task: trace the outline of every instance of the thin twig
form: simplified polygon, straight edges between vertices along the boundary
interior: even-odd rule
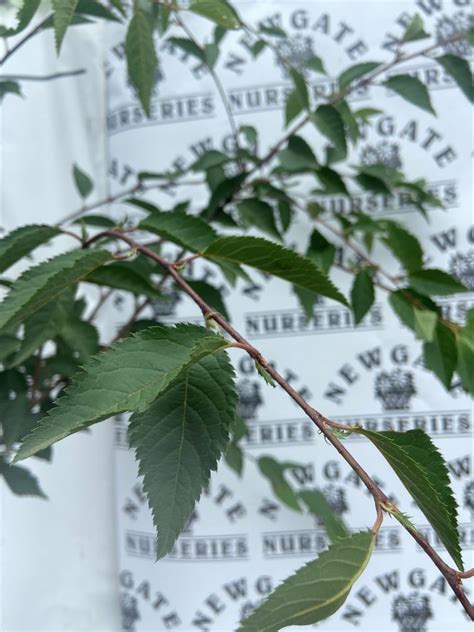
[[[69,222],[81,216],[90,210],[94,210],[100,207],[120,200],[123,198],[138,192],[144,192],[154,190],[168,190],[176,186],[194,186],[204,184],[204,181],[200,180],[182,181],[171,180],[161,184],[157,183],[150,185],[144,185],[140,182],[136,182],[133,186],[116,194],[107,196],[107,197],[88,205],[84,205],[79,209],[70,213],[59,220],[53,226],[60,226],[65,223]]]
[[[104,304],[113,293],[115,290],[112,288],[101,294],[101,295],[96,305],[93,310],[89,316],[88,321],[90,323],[93,321]]]
[[[77,69],[79,70],[70,71],[58,72],[47,75],[26,75],[6,74],[2,74],[2,80],[34,81],[47,81],[62,78],[73,77],[87,73],[85,69]]]
[[[225,109],[235,142],[237,153],[241,151],[238,128],[225,90],[219,77],[211,63],[208,62],[206,54],[204,50],[200,45],[189,28],[181,17],[175,11],[175,18],[180,27],[184,30],[188,37],[202,53],[204,62],[208,69],[219,93],[220,97]],[[241,171],[244,171],[245,167],[239,154],[238,161]]]
[[[142,302],[137,304],[132,314],[129,319],[119,330],[114,338],[113,337],[112,343],[127,335],[130,331],[131,328],[138,317],[151,302],[151,298],[145,298]]]
[[[37,26],[28,33],[6,52],[4,56],[0,60],[0,67],[6,62],[8,58],[12,55],[20,48],[31,38],[36,34],[41,31],[46,23],[52,18],[49,14],[45,19],[40,22]]]

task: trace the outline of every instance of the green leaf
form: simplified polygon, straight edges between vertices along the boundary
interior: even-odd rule
[[[285,106],[285,126],[287,127],[304,109],[300,98],[295,88],[287,96]]]
[[[41,346],[49,340],[53,340],[60,331],[73,309],[75,289],[76,288],[72,287],[65,290],[58,295],[54,301],[51,301],[44,305],[31,316],[24,321],[24,333],[20,348],[13,358],[10,359],[8,366],[11,367],[21,364],[37,350]]]
[[[46,499],[47,497],[40,488],[37,478],[31,474],[31,472],[25,468],[14,465],[10,465],[0,460],[0,475],[2,475],[7,485],[14,494],[19,495],[37,496]]]
[[[354,117],[361,120],[366,123],[370,123],[370,118],[378,115],[383,113],[383,111],[379,109],[373,108],[362,108],[354,112]]]
[[[99,338],[97,330],[92,324],[70,314],[68,319],[66,319],[59,333],[59,337],[78,355],[80,361],[84,362],[99,351]]]
[[[333,542],[340,538],[344,538],[349,536],[349,531],[341,518],[333,509],[322,492],[316,489],[310,489],[299,492],[299,495],[307,507],[310,513],[322,520],[329,539]]]
[[[440,311],[437,305],[429,298],[418,293],[411,288],[408,288],[396,291],[391,293],[389,297],[389,302],[392,308],[405,326],[415,332],[415,304],[419,304],[423,306],[427,309],[439,315]]]
[[[279,245],[261,238],[251,237],[240,237],[224,237],[215,241],[203,252],[203,256],[218,261],[225,260],[250,266],[268,274],[278,277],[295,285],[330,298],[347,305],[347,301],[326,275],[309,259]]]
[[[0,81],[0,104],[1,104],[6,94],[14,94],[21,97],[23,96],[21,90],[20,84],[16,81],[10,80],[6,80],[4,81]]]
[[[338,152],[345,155],[347,151],[344,123],[340,114],[334,106],[328,105],[320,105],[311,116],[311,120],[313,121],[317,128],[332,144]]]
[[[113,220],[108,217],[100,215],[84,215],[78,219],[73,222],[73,224],[90,226],[94,227],[103,228],[113,228],[117,226],[117,222]]]
[[[410,285],[417,291],[422,294],[429,296],[433,295],[440,296],[449,295],[460,292],[466,292],[467,288],[456,279],[449,274],[441,270],[435,269],[425,269],[412,273],[409,277]]]
[[[273,492],[277,498],[292,509],[301,512],[301,509],[297,495],[284,477],[285,470],[295,467],[297,464],[285,462],[281,463],[269,456],[258,457],[257,464],[262,475],[270,482]]]
[[[190,11],[208,19],[227,29],[238,29],[241,25],[240,19],[234,9],[224,0],[194,0],[189,8]]]
[[[89,274],[82,280],[85,282],[108,287],[129,292],[136,295],[144,295],[153,298],[161,297],[161,293],[154,285],[146,275],[139,272],[137,268],[131,263],[117,261],[101,267]]]
[[[248,428],[246,423],[243,418],[236,414],[232,424],[231,433],[231,440],[224,455],[225,462],[230,468],[234,470],[239,477],[242,476],[244,464],[244,455],[239,443],[248,433]]]
[[[463,58],[450,54],[439,56],[434,58],[448,73],[454,80],[470,102],[474,102],[474,94],[473,79],[469,64],[467,60]]]
[[[94,22],[88,18],[84,16],[78,15],[76,12],[72,17],[69,23],[69,27],[70,26],[85,24],[91,24]],[[45,30],[50,28],[54,29],[55,24],[54,23],[54,14],[52,14],[41,23],[42,25],[41,30]],[[56,1],[61,2],[61,0]]]
[[[340,608],[347,598],[352,587],[367,565],[373,550],[375,538],[370,531],[355,533],[334,543],[316,559],[303,566],[276,588],[265,601],[242,622],[237,632],[277,632],[286,626],[295,625],[310,625],[326,619]]]
[[[248,144],[253,147],[257,144],[258,138],[258,133],[255,127],[246,125],[240,125],[239,130],[244,136]]]
[[[184,51],[185,53],[194,57],[205,63],[205,57],[203,49],[199,46],[193,41],[187,38],[177,37],[169,37],[167,41],[173,45]]]
[[[303,108],[307,110],[309,107],[309,98],[307,85],[303,75],[294,69],[290,69],[290,75],[294,85],[297,96]]]
[[[0,362],[10,366],[10,362],[8,360],[6,363],[7,358],[13,354],[17,350],[21,343],[21,341],[15,336],[11,334],[2,334],[0,337]]]
[[[384,84],[390,89],[398,94],[409,102],[435,115],[435,112],[432,106],[429,93],[424,84],[418,79],[409,75],[395,75],[384,81]]]
[[[203,250],[215,240],[218,236],[214,229],[205,222],[201,218],[185,214],[181,212],[168,212],[154,211],[150,216],[140,222],[138,229],[148,231],[158,235],[163,238],[173,242],[193,252],[199,252]]]
[[[258,374],[262,377],[266,384],[275,388],[276,386],[275,382],[274,381],[269,372],[264,367],[264,366],[257,361],[255,361],[255,366]]]
[[[401,43],[406,43],[412,41],[423,39],[430,37],[431,36],[424,31],[424,26],[423,21],[419,14],[415,14],[408,26],[401,40]]]
[[[112,11],[105,6],[99,2],[95,0],[78,0],[77,8],[75,13],[88,15],[109,21],[116,22],[120,23],[121,21]]]
[[[30,23],[39,8],[41,0],[23,0],[22,4],[17,12],[16,18],[18,23],[16,27],[12,28],[7,28],[3,26],[0,26],[0,37],[9,37],[17,34],[24,30]]]
[[[129,24],[125,42],[125,50],[128,68],[128,74],[133,85],[136,89],[144,111],[149,118],[150,115],[150,105],[153,88],[155,80],[155,75],[158,62],[154,45],[152,25],[148,16],[145,12],[137,8]],[[138,3],[134,6],[138,7]]]
[[[303,311],[307,322],[313,317],[314,313],[314,306],[318,298],[317,294],[308,290],[303,289],[297,286],[292,287],[293,292],[297,298],[301,308]]]
[[[219,49],[218,44],[212,43],[210,44],[206,44],[204,48],[204,54],[205,62],[212,70],[215,66],[219,57]]]
[[[465,318],[466,325],[474,325],[474,308],[471,308],[466,311]]]
[[[217,462],[227,447],[237,399],[234,383],[234,372],[225,352],[212,356],[207,356],[182,373],[157,398],[146,412],[134,414],[130,421],[129,435],[130,445],[136,449],[136,457],[139,462],[139,473],[144,476],[143,484],[153,515],[153,520],[158,532],[157,559],[161,558],[171,551],[178,536],[186,524],[203,489],[208,484],[211,471],[217,469]]]
[[[427,310],[421,310],[414,307],[415,325],[415,332],[420,339],[429,342],[433,341],[436,325],[438,321],[438,313]]]
[[[126,10],[122,2],[122,0],[110,0],[110,4],[118,11],[122,14],[123,17],[126,17]]]
[[[474,325],[467,325],[459,334],[456,338],[456,342],[458,362],[456,370],[466,391],[474,396]]]
[[[346,100],[341,99],[334,106],[342,117],[346,130],[350,137],[353,143],[356,143],[360,137],[359,125],[355,117]]]
[[[359,79],[365,75],[371,72],[380,66],[382,62],[365,62],[358,64],[354,65],[348,68],[340,74],[339,79],[339,89],[342,91],[346,89],[354,80]]]
[[[239,445],[235,442],[231,442],[228,446],[226,452],[225,450],[224,459],[227,465],[240,477],[242,476],[244,464],[244,457],[243,452]]]
[[[307,68],[313,70],[321,74],[327,74],[322,60],[320,57],[316,56],[312,56],[312,57],[307,60],[306,59],[305,66]]]
[[[423,349],[424,364],[426,368],[434,372],[443,384],[446,389],[450,390],[453,375],[457,364],[457,357],[456,338],[453,332],[444,325],[438,322],[431,342],[425,342]]]
[[[259,31],[264,34],[276,37],[285,38],[287,37],[287,33],[281,28],[277,26],[270,26],[260,25],[259,27]]]
[[[349,195],[344,181],[338,172],[326,166],[317,169],[315,173],[324,188],[323,193],[328,195],[333,194],[338,194]]]
[[[396,222],[386,221],[384,225],[387,231],[387,236],[383,241],[393,254],[401,263],[408,273],[415,272],[423,267],[423,250],[417,238],[402,226]]]
[[[16,391],[14,399],[7,399],[0,402],[0,411],[2,426],[2,441],[10,451],[14,444],[20,441],[25,435],[31,431],[37,422],[40,415],[31,413],[29,401],[25,393]]]
[[[253,226],[265,233],[278,240],[282,239],[276,226],[273,208],[270,204],[256,198],[249,198],[239,202],[237,206],[241,220],[245,226],[249,227]]]
[[[74,378],[71,385],[65,390],[65,394],[39,423],[35,430],[26,438],[15,459],[21,460],[87,426],[123,412],[143,412],[169,385],[184,370],[188,368],[205,356],[227,347],[229,342],[201,327],[181,324],[175,327],[156,326],[142,331],[112,345],[109,350],[92,358]]]
[[[229,156],[219,151],[215,150],[209,150],[201,155],[191,166],[190,169],[193,171],[205,171],[213,168],[227,163],[231,160]]]
[[[278,212],[280,219],[281,225],[284,233],[289,229],[293,218],[293,210],[290,204],[284,200],[278,200]]]
[[[280,152],[278,157],[281,167],[288,172],[302,172],[315,169],[318,165],[315,155],[306,141],[302,138],[296,135],[292,135],[289,139],[287,148]]]
[[[64,36],[69,25],[70,25],[79,0],[52,0],[53,12],[53,19],[57,52],[59,53]]]
[[[55,257],[27,270],[16,282],[0,307],[0,330],[5,327],[17,325],[50,301],[55,300],[64,289],[75,284],[96,269],[103,265],[110,257],[110,253],[104,250],[74,250]]]
[[[351,292],[351,302],[354,315],[355,324],[357,325],[361,322],[372,306],[375,300],[375,294],[373,281],[371,276],[366,269],[362,269],[355,276]]]
[[[207,220],[213,219],[217,211],[232,200],[235,194],[240,191],[242,184],[247,177],[247,173],[241,173],[236,176],[224,179],[223,181],[218,184],[212,193],[208,207],[203,213],[204,218]]]
[[[77,190],[82,198],[84,199],[88,197],[92,191],[94,187],[93,183],[90,177],[75,164],[73,166],[73,176],[74,180]]]
[[[411,495],[434,529],[457,565],[462,570],[462,563],[457,520],[457,506],[451,489],[448,469],[440,453],[427,434],[421,429],[411,430],[404,432],[387,431],[383,432],[374,432],[361,429],[356,431],[367,437],[376,446],[386,459]]]
[[[43,225],[25,225],[13,231],[0,240],[0,272],[3,272],[15,263],[30,253],[40,245],[44,244],[57,235],[61,233],[60,229],[51,226]]]
[[[363,189],[373,192],[377,194],[390,195],[391,191],[383,180],[377,177],[362,172],[353,177],[357,182]]]
[[[384,182],[389,190],[395,186],[399,185],[403,174],[399,170],[381,163],[373,163],[375,164],[365,165],[359,168],[359,173],[377,178]]]
[[[214,310],[223,315],[225,319],[229,321],[231,320],[222,297],[221,293],[217,288],[203,280],[196,280],[186,279],[187,282],[194,291]]]
[[[328,273],[334,261],[336,253],[336,247],[330,242],[316,229],[314,229],[311,235],[309,244],[306,252],[306,256],[314,261],[316,264],[323,272]]]

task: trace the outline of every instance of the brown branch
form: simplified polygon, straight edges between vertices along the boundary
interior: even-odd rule
[[[114,342],[125,336],[129,333],[131,328],[138,317],[143,311],[151,302],[150,298],[145,298],[141,303],[137,304],[134,311],[127,322],[121,327],[111,342]]]
[[[47,81],[54,80],[60,78],[65,78],[82,75],[86,73],[86,69],[76,69],[78,70],[70,71],[58,72],[47,75],[24,75],[6,74],[2,74],[2,80],[27,81]]]
[[[0,60],[0,67],[6,62],[8,58],[12,55],[20,48],[31,38],[36,34],[41,31],[47,22],[51,19],[51,15],[48,15],[45,19],[40,22],[36,27],[29,32],[13,46],[5,54]]]
[[[65,223],[76,219],[90,210],[94,210],[100,207],[120,200],[125,197],[135,193],[153,190],[168,190],[174,186],[191,186],[203,184],[205,182],[200,180],[192,181],[178,182],[174,180],[170,180],[165,183],[160,184],[158,183],[151,185],[144,185],[140,182],[136,182],[133,186],[116,194],[107,196],[107,197],[88,205],[84,205],[79,209],[70,213],[59,220],[53,226],[60,226]]]
[[[159,255],[145,246],[141,245],[128,235],[116,230],[103,232],[102,237],[114,237],[127,243],[131,248],[140,252],[162,266],[178,285],[196,304],[205,316],[212,316],[213,320],[238,344],[233,346],[238,346],[244,350],[269,373],[269,374],[305,413],[313,422],[318,429],[333,446],[362,481],[373,497],[377,508],[377,519],[373,528],[378,528],[381,517],[380,513],[384,506],[390,506],[392,514],[399,511],[375,482],[354,457],[328,427],[332,423],[326,417],[309,405],[306,401],[278,372],[261,354],[259,350],[254,347],[231,325],[219,314],[214,311],[189,285],[180,275],[172,263],[167,261]],[[415,529],[407,525],[403,525],[415,540],[431,559],[443,575],[470,618],[474,621],[474,608],[465,594],[457,571],[448,566],[419,532]]]
[[[103,305],[113,293],[114,289],[112,288],[102,294],[99,299],[96,305],[91,313],[88,318],[88,322],[90,323],[92,322]]]

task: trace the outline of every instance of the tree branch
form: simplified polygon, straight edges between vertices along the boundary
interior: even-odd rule
[[[40,22],[37,26],[28,33],[6,52],[4,56],[0,60],[0,67],[6,62],[8,58],[12,55],[20,48],[31,38],[36,34],[42,30],[44,26],[50,19],[52,15],[48,15],[45,19]]]
[[[89,211],[94,210],[102,206],[118,201],[127,196],[135,193],[153,190],[167,190],[175,186],[191,186],[203,184],[203,181],[196,181],[176,182],[174,179],[162,184],[144,185],[140,182],[135,183],[133,186],[116,194],[107,196],[107,197],[88,205],[84,205],[79,209],[70,213],[59,220],[53,226],[60,226],[77,218]]]
[[[278,372],[262,355],[259,350],[254,347],[231,325],[219,314],[214,311],[189,285],[180,275],[175,266],[147,247],[138,243],[128,235],[116,230],[106,231],[99,236],[93,237],[94,241],[101,237],[113,237],[124,241],[134,250],[140,252],[157,263],[164,268],[177,284],[195,303],[200,309],[204,316],[211,316],[234,341],[243,349],[257,362],[264,367],[269,374],[305,413],[312,421],[318,429],[333,446],[362,481],[374,499],[377,509],[377,519],[373,528],[379,528],[380,512],[385,506],[390,506],[392,513],[400,513],[387,496],[330,429],[332,422],[311,406],[305,400]],[[402,525],[410,534],[438,568],[448,583],[470,618],[474,621],[474,607],[469,601],[462,587],[458,571],[448,566],[433,548],[417,530],[407,525]]]

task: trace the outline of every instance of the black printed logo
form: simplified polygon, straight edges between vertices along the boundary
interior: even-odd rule
[[[400,147],[398,143],[383,140],[374,144],[366,144],[362,149],[360,153],[360,160],[361,164],[367,165],[382,164],[388,167],[397,169],[402,166],[402,162],[400,154]]]
[[[303,74],[307,74],[306,62],[314,56],[315,52],[313,46],[313,39],[309,36],[293,35],[287,38],[279,40],[276,44],[277,49],[279,54],[276,58],[276,62],[285,78],[289,77],[288,65],[290,65]]]
[[[393,599],[392,606],[392,619],[398,624],[400,632],[427,632],[426,624],[428,620],[433,618],[433,613],[428,595],[419,593],[415,591],[406,595],[400,594]]]
[[[471,513],[471,518],[474,518],[474,479],[467,482],[464,488],[463,497],[463,504]]]
[[[414,384],[414,376],[412,372],[403,370],[399,367],[390,371],[383,371],[376,376],[375,381],[375,397],[381,400],[384,410],[409,410],[411,397],[417,393]]]
[[[328,503],[335,513],[341,516],[349,510],[349,506],[347,502],[346,494],[347,490],[343,487],[329,484],[321,490],[326,499]]]
[[[263,599],[258,600],[254,601],[249,600],[247,601],[243,604],[242,605],[240,609],[240,615],[239,620],[242,621],[248,617],[263,601]]]
[[[470,46],[467,40],[463,39],[444,44],[446,40],[462,32],[467,32],[473,25],[474,19],[472,14],[468,15],[462,11],[458,11],[451,15],[443,15],[439,17],[435,25],[435,33],[437,41],[441,44],[446,52],[454,55],[468,57],[470,54]]]
[[[264,401],[261,395],[261,383],[257,381],[246,378],[242,378],[237,384],[237,389],[239,398],[238,407],[238,413],[246,421],[255,419],[257,416],[257,411],[259,407],[263,405]]]
[[[469,290],[474,291],[474,249],[471,249],[463,254],[459,252],[452,255],[449,261],[449,269],[450,273],[466,286]]]
[[[151,303],[151,306],[155,317],[159,319],[161,317],[169,317],[175,315],[177,306],[181,299],[179,292],[173,288],[162,290],[162,296]]]
[[[141,619],[138,608],[138,601],[136,597],[127,592],[122,592],[120,596],[120,605],[122,621],[122,630],[133,632],[135,631],[135,623]]]

